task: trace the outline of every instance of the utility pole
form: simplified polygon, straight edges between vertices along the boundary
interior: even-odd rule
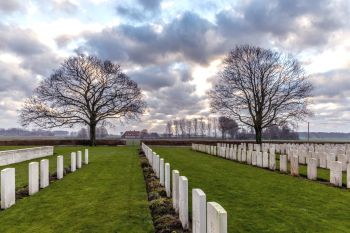
[[[309,139],[310,125],[308,121],[308,123],[308,142],[309,144]]]

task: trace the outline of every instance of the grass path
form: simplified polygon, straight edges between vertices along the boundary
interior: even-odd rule
[[[90,149],[90,164],[66,176],[62,180],[51,183],[49,187],[32,196],[20,200],[11,208],[0,212],[0,232],[76,232],[116,232],[120,233],[127,232],[153,232],[152,220],[149,211],[144,181],[140,167],[136,147],[98,147]],[[55,147],[55,155],[65,155],[65,163],[68,162],[70,152],[85,149],[82,147]],[[19,163],[17,171],[27,169],[27,161],[24,166]]]
[[[152,147],[166,162],[170,162],[172,169],[178,169],[181,175],[188,176],[190,196],[192,188],[201,188],[207,195],[207,200],[219,202],[228,211],[228,232],[345,232],[349,232],[350,226],[349,204],[350,200],[350,191],[331,187],[301,178],[297,178],[234,162],[190,150],[190,148],[162,147]]]

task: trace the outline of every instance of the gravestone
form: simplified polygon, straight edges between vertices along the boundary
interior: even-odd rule
[[[262,167],[264,168],[268,168],[269,166],[269,159],[268,152],[263,152],[263,163]]]
[[[247,164],[252,164],[252,150],[248,150],[247,153]],[[251,145],[250,143],[249,145]]]
[[[82,167],[82,151],[78,151],[77,154],[77,167],[78,169]]]
[[[71,172],[75,172],[76,170],[76,152],[71,152]]]
[[[58,155],[60,156],[57,156],[57,172],[56,170],[57,175],[57,179],[61,179],[63,178],[64,168],[64,159],[62,155]]]
[[[330,170],[330,183],[336,186],[342,187],[342,163],[338,161],[331,161],[330,166],[329,164]]]
[[[173,170],[172,173],[172,192],[173,208],[174,208],[176,213],[180,212],[179,211],[179,176],[180,174],[178,170]]]
[[[287,162],[288,162],[287,157],[288,159],[287,155],[282,155],[281,153],[280,158],[280,172],[284,172],[287,173],[287,167],[288,169]]]
[[[206,196],[204,192],[200,189],[193,189],[192,192],[192,233],[206,233]]]
[[[167,195],[167,197],[170,197],[171,195],[171,189],[170,184],[171,186],[170,170],[170,165],[169,163],[165,163],[165,187]]]
[[[215,202],[208,202],[207,205],[207,233],[227,233],[227,213],[223,207],[219,204]]]
[[[182,226],[184,229],[188,229],[189,227],[188,207],[188,179],[184,176],[180,176],[179,179],[179,218],[182,224]]]
[[[272,151],[269,155],[269,169],[271,170],[275,170],[276,168],[276,156],[274,152],[272,154]]]
[[[253,166],[257,166],[257,152],[256,151],[252,151],[252,164]]]
[[[89,163],[89,150],[87,149],[85,149],[84,158],[85,159],[84,163],[87,164]]]
[[[44,159],[40,161],[40,188],[44,188],[48,186],[49,186],[49,161],[48,159]]]
[[[291,155],[290,163],[291,175],[294,176],[298,176],[299,174],[299,161],[298,156],[294,155],[292,157]]]
[[[16,197],[15,190],[15,168],[8,168],[1,170],[1,209],[6,209],[10,207],[15,204],[15,195]]]
[[[28,191],[29,195],[33,195],[39,191],[39,163],[37,162],[31,162],[30,164],[29,162],[29,167],[28,172],[29,170],[28,179],[29,177],[28,184]]]
[[[348,164],[347,167],[347,188],[350,188],[350,164]]]
[[[308,179],[312,180],[316,180],[317,178],[317,159],[315,158],[309,158],[307,162],[307,175]]]
[[[259,167],[262,167],[263,165],[263,157],[262,152],[259,151],[255,154],[257,154],[257,162],[256,163],[258,164],[255,164]]]
[[[164,177],[165,179],[164,174],[164,159],[162,159],[164,158],[160,159],[160,173],[159,171],[160,175],[160,183],[163,187],[164,185]]]
[[[242,162],[246,162],[247,160],[247,152],[246,154],[247,151],[246,150],[242,150],[242,157],[241,155],[242,159]]]

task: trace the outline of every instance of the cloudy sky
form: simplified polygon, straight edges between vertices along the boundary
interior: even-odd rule
[[[168,0],[132,0],[126,1],[112,0],[0,0],[0,128],[18,127],[17,118],[19,109],[24,99],[30,95],[41,79],[48,76],[53,69],[57,68],[62,60],[78,51],[82,51],[112,60],[122,65],[123,70],[133,79],[138,82],[145,95],[149,110],[142,118],[142,122],[131,122],[113,129],[114,133],[130,129],[146,128],[163,132],[165,121],[186,116],[206,116],[210,114],[206,93],[220,68],[222,59],[233,46],[247,43],[273,49],[296,56],[303,64],[306,71],[315,87],[312,108],[315,114],[310,120],[312,131],[327,131],[350,132],[350,4],[348,0],[268,0],[215,1],[199,0],[184,1]],[[305,130],[306,122],[299,122],[299,130]]]

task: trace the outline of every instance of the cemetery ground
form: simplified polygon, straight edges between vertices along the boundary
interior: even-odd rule
[[[50,186],[31,196],[16,200],[16,204],[8,209],[0,211],[0,232],[119,232],[153,232],[153,226],[148,204],[144,180],[140,167],[137,147],[116,147],[100,146],[102,147],[89,148],[90,162],[75,172],[67,174],[62,180],[51,182]],[[85,149],[86,147],[59,146],[54,148],[54,156],[48,156],[51,174],[56,171],[56,155],[64,155],[64,167],[69,167],[71,152]],[[16,167],[16,189],[25,186],[28,182],[28,161],[17,164],[1,167],[1,170],[7,167]],[[1,147],[0,149],[15,149],[19,147]],[[42,158],[30,161],[40,161]]]
[[[350,191],[326,185],[320,182],[308,180],[300,177],[293,177],[289,175],[281,174],[277,171],[273,172],[265,169],[255,167],[193,151],[189,148],[178,147],[151,146],[154,151],[171,164],[171,170],[176,169],[180,171],[180,175],[186,176],[189,180],[189,192],[194,188],[201,188],[207,195],[208,202],[214,200],[220,203],[228,213],[228,232],[348,232],[350,227],[349,205],[350,199]],[[329,172],[324,169],[318,169],[318,177],[324,180],[329,180]],[[299,165],[301,175],[306,175],[306,166]],[[191,210],[191,198],[189,198],[189,209]],[[279,161],[275,161],[278,166]]]

